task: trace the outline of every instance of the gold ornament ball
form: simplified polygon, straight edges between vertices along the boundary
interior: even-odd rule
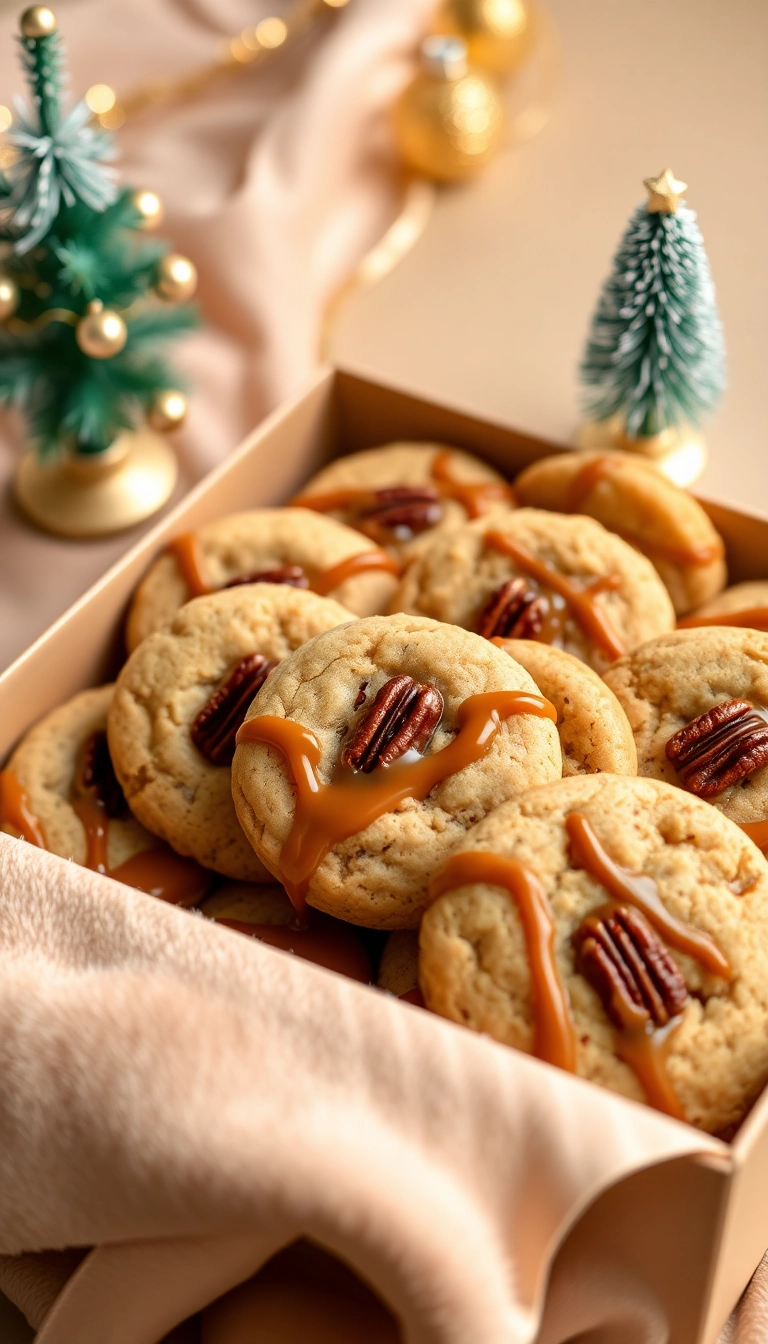
[[[192,298],[197,288],[197,272],[193,263],[181,254],[169,253],[160,260],[157,267],[155,286],[156,291],[161,298],[172,303],[183,303]]]
[[[75,331],[76,342],[83,353],[94,359],[106,359],[114,357],[124,348],[127,338],[126,324],[120,314],[104,307],[100,301],[95,301],[88,305],[86,313],[78,322]]]
[[[153,429],[160,432],[170,432],[180,427],[185,419],[187,411],[187,400],[183,393],[177,390],[169,389],[160,392],[156,395],[149,409],[147,416],[148,422]]]
[[[6,321],[17,309],[20,297],[18,286],[10,277],[0,274],[0,322]]]
[[[20,29],[23,36],[30,39],[38,39],[49,36],[56,32],[58,26],[56,17],[52,10],[46,6],[36,5],[25,9],[20,18]]]
[[[160,197],[154,191],[143,189],[135,192],[133,196],[133,204],[141,220],[141,227],[147,230],[153,229],[160,226],[164,217],[164,208]]]
[[[471,176],[484,166],[501,145],[504,133],[503,107],[495,82],[483,72],[467,68],[465,43],[450,37],[431,37],[422,44],[423,69],[399,96],[393,111],[395,135],[402,155],[408,165],[428,177],[443,181],[455,181]]]
[[[443,0],[435,22],[435,31],[463,37],[467,45],[469,63],[500,75],[507,74],[516,68],[525,56],[530,45],[532,26],[531,15],[526,0]]]

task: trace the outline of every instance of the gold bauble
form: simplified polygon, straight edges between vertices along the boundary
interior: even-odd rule
[[[497,74],[506,74],[516,68],[526,54],[530,43],[532,25],[530,12],[526,0],[444,0],[438,11],[434,27],[436,32],[451,34],[462,37],[466,41],[469,63]]]
[[[187,409],[187,400],[183,393],[177,390],[169,389],[157,393],[148,411],[147,416],[148,423],[154,430],[162,432],[170,432],[180,427],[186,417]]]
[[[155,229],[162,223],[164,216],[164,207],[161,199],[155,192],[145,189],[135,191],[132,200],[135,208],[141,219],[141,227],[147,230]]]
[[[155,281],[155,290],[160,297],[168,302],[181,304],[192,298],[197,288],[197,272],[195,266],[188,258],[176,253],[168,253],[158,262]]]
[[[56,32],[58,27],[56,17],[52,10],[45,5],[34,5],[23,12],[20,18],[20,29],[23,36],[30,39],[37,39],[49,36]]]
[[[6,321],[17,309],[20,296],[18,286],[9,276],[0,274],[0,322]]]
[[[126,324],[120,314],[104,307],[101,301],[96,300],[89,304],[85,315],[79,320],[75,329],[75,335],[78,346],[88,356],[95,359],[106,359],[114,357],[124,348],[127,338]]]
[[[444,181],[453,181],[472,176],[491,158],[502,142],[504,131],[503,107],[495,82],[483,72],[466,68],[466,46],[456,37],[431,37],[422,44],[423,69],[400,95],[393,109],[394,128],[400,151],[407,164],[428,177]]]
[[[689,426],[669,427],[654,435],[630,436],[626,434],[623,418],[618,415],[603,421],[586,421],[580,428],[577,435],[577,446],[582,449],[602,451],[615,450],[634,453],[643,458],[678,486],[687,487],[700,477],[707,464],[707,449],[704,439]]]

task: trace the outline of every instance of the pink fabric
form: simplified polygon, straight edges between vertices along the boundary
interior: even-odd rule
[[[412,69],[413,55],[433,8],[432,0],[354,0],[347,9],[326,16],[292,48],[277,52],[268,62],[223,79],[207,95],[128,123],[119,137],[124,180],[159,190],[166,207],[165,234],[196,262],[200,277],[199,296],[207,326],[179,349],[178,363],[195,387],[187,426],[177,440],[182,469],[179,494],[231,451],[264,414],[300,385],[317,360],[323,316],[329,300],[397,213],[401,188],[387,120],[393,97]],[[208,62],[222,39],[287,5],[258,0],[81,0],[61,11],[75,93],[103,81],[126,93],[147,79],[180,73]],[[95,543],[72,543],[43,537],[20,519],[6,495],[0,505],[0,668],[18,654],[137,538],[135,533]],[[16,13],[8,10],[0,24],[0,86],[4,102],[23,87],[15,41]],[[0,481],[9,484],[20,442],[20,425],[7,417],[0,446]]]

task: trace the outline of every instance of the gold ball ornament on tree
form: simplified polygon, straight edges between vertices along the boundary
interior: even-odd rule
[[[57,31],[58,26],[56,17],[52,10],[46,6],[40,5],[34,5],[23,11],[19,21],[22,36],[29,39],[38,39],[50,36]]]
[[[18,287],[14,281],[7,275],[0,275],[0,323],[4,322],[14,314],[19,304],[20,295]]]
[[[139,189],[133,195],[133,204],[141,220],[141,227],[148,231],[160,226],[164,217],[164,209],[162,201],[158,194],[148,189]]]
[[[152,429],[161,432],[171,432],[180,427],[186,418],[187,410],[187,399],[181,391],[169,389],[160,392],[155,396],[147,414],[147,420]]]
[[[126,344],[127,336],[126,324],[120,314],[111,309],[105,308],[101,301],[95,300],[88,305],[85,315],[79,320],[75,329],[76,342],[82,352],[93,359],[109,359],[120,353]]]
[[[466,44],[469,64],[503,76],[515,69],[526,55],[531,41],[532,21],[529,7],[525,0],[444,0],[438,11],[434,27],[436,32],[462,37]]]
[[[468,68],[466,44],[459,37],[431,36],[421,46],[421,71],[399,96],[393,111],[395,133],[402,156],[410,167],[430,178],[448,182],[470,177],[488,162],[501,145],[504,135],[504,117],[502,103],[494,81],[483,72]]]
[[[197,271],[192,261],[178,253],[168,253],[158,261],[154,288],[159,296],[168,303],[183,303],[188,301],[194,296],[197,286]]]

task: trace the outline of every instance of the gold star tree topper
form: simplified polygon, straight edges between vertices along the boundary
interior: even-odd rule
[[[676,179],[672,171],[667,168],[658,177],[645,179],[644,184],[649,193],[649,199],[647,208],[649,213],[666,213],[673,214],[677,212],[682,197],[687,188],[687,184]]]

